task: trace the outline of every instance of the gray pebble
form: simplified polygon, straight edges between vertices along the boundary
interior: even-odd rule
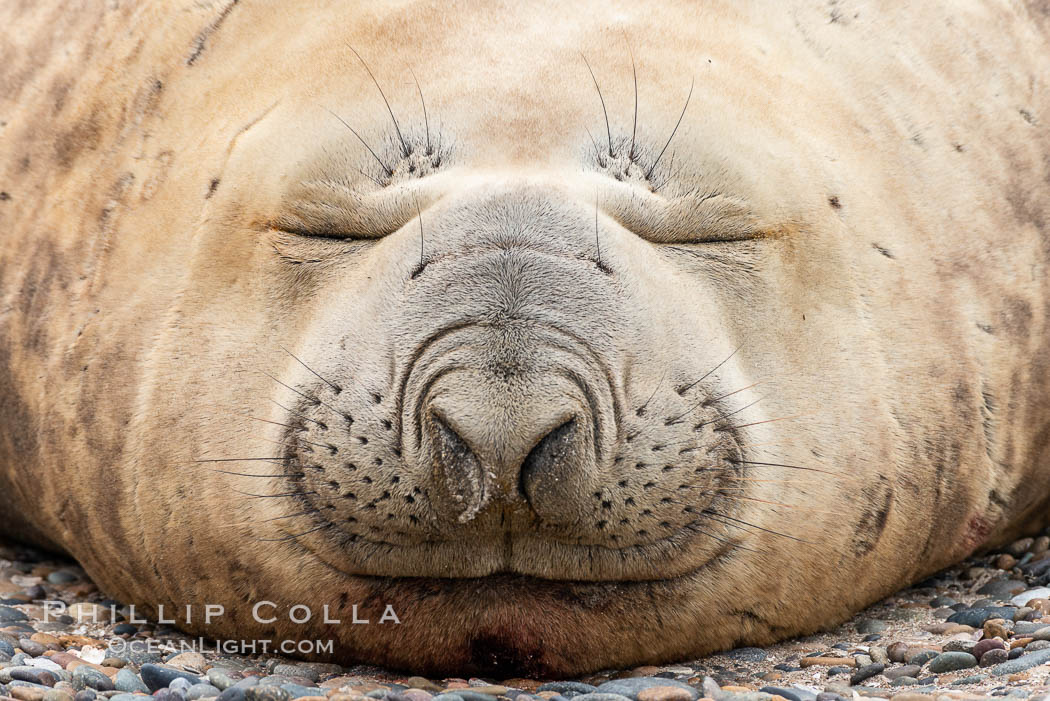
[[[0,680],[8,682],[14,680],[24,681],[45,686],[52,687],[57,683],[59,679],[53,672],[40,668],[29,666],[14,666],[0,671]]]
[[[1024,581],[1016,580],[999,580],[997,581],[990,581],[977,590],[977,593],[999,600],[1007,600],[1016,595],[1022,592],[1028,588]]]
[[[1015,659],[1002,663],[990,668],[991,675],[1000,676],[1017,673],[1045,663],[1050,661],[1050,649],[1022,655],[1022,656]]]
[[[22,649],[25,653],[34,657],[41,657],[48,649],[43,645],[33,641],[28,638],[21,638],[18,647]]]
[[[939,653],[931,650],[923,650],[913,655],[907,659],[907,665],[915,665],[921,667],[931,660],[937,657]]]
[[[285,664],[279,664],[274,667],[272,671],[273,675],[282,675],[290,677],[302,677],[314,682],[318,681],[320,675],[316,670],[305,665]]]
[[[305,696],[312,696],[323,695],[323,692],[320,692],[318,688],[314,687],[313,688],[297,684],[292,684],[290,683],[281,685],[281,688],[289,694],[289,697],[293,699]]]
[[[973,655],[966,652],[955,652],[949,651],[940,654],[929,662],[928,669],[931,673],[937,674],[971,668],[977,666],[977,660]]]
[[[142,681],[139,676],[127,668],[122,668],[117,673],[114,680],[114,686],[116,690],[128,693],[140,692],[146,694],[150,693],[148,688]]]
[[[0,623],[7,623],[27,621],[28,617],[20,611],[14,608],[4,605],[0,605]]]
[[[91,688],[97,691],[109,691],[115,689],[113,682],[110,678],[103,673],[85,664],[76,667],[72,675],[72,684],[75,689],[80,690],[87,688]]]
[[[887,670],[883,672],[884,676],[892,681],[903,676],[915,677],[920,673],[921,669],[918,665],[904,665],[893,669]]]
[[[725,656],[735,661],[750,662],[760,662],[765,661],[768,655],[764,649],[753,647],[744,647],[731,650],[724,653]]]
[[[980,659],[979,663],[981,667],[989,667],[1006,662],[1009,658],[1009,651],[1002,649],[993,649],[985,652]]]
[[[468,689],[456,689],[455,693],[463,699],[463,701],[495,701],[496,696],[475,692]],[[560,697],[556,696],[550,700],[553,701]],[[562,700],[567,697],[561,696]]]
[[[975,628],[979,628],[983,626],[986,621],[997,618],[1012,620],[1015,609],[1015,607],[1003,607],[984,607],[967,609],[956,613],[947,619],[948,622],[971,626]]]
[[[852,675],[850,679],[850,684],[855,685],[859,684],[866,680],[883,672],[885,668],[885,664],[869,664],[857,669]]]
[[[187,701],[192,701],[204,698],[217,697],[221,692],[218,688],[206,683],[192,684],[187,690],[186,695]]]
[[[594,692],[577,695],[571,698],[575,701],[631,701],[628,697],[618,694]]]
[[[230,676],[230,670],[219,667],[213,667],[207,671],[207,678],[209,683],[222,691],[228,688],[234,684],[236,680]]]
[[[289,693],[282,688],[277,686],[260,684],[255,686],[244,689],[244,695],[245,701],[289,701],[290,697]]]
[[[862,621],[856,625],[855,629],[860,634],[882,633],[887,629],[888,625],[885,621],[875,619]]]
[[[141,679],[151,691],[155,692],[160,689],[171,687],[174,680],[178,678],[184,679],[189,682],[185,688],[191,685],[202,681],[198,676],[183,672],[172,667],[150,663],[142,665],[139,671]]]
[[[989,675],[985,674],[978,674],[956,680],[951,684],[954,686],[968,685],[978,683],[987,679]]]
[[[60,585],[74,582],[79,579],[78,575],[67,570],[57,570],[47,575],[47,581],[52,584],[56,584]]]
[[[536,689],[536,693],[551,691],[561,694],[569,698],[578,695],[595,693],[598,687],[580,682],[570,681],[545,682]]]
[[[184,677],[176,677],[169,682],[168,688],[175,690],[181,689],[189,691],[188,690],[199,682],[192,682]]]
[[[945,652],[964,652],[972,654],[977,642],[970,640],[950,640],[943,646],[942,650]]]

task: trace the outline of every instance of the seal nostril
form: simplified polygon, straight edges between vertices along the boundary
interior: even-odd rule
[[[488,498],[479,461],[476,455],[468,444],[449,424],[436,414],[431,413],[431,429],[435,447],[435,458],[444,474],[445,487],[459,513],[457,520],[461,523],[470,522],[484,506]]]
[[[576,440],[576,419],[570,419],[551,431],[534,446],[523,461],[520,473],[520,490],[532,500],[536,498],[537,485],[544,476],[556,482],[558,468],[573,456]]]

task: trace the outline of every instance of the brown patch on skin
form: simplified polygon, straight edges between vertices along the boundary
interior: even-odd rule
[[[967,520],[965,528],[959,547],[963,554],[959,557],[964,557],[975,551],[984,544],[991,533],[993,529],[994,524],[982,515],[975,514]]]
[[[889,250],[878,244],[873,242],[872,247],[882,255],[893,260],[895,257]]]
[[[76,122],[68,131],[57,136],[54,142],[54,158],[59,167],[68,170],[83,153],[94,150],[98,148],[103,130],[100,113],[94,112],[89,116],[85,117]]]
[[[32,499],[33,495],[23,493],[22,485],[31,484],[24,474],[14,474],[35,462],[39,454],[38,427],[33,418],[34,414],[21,395],[20,386],[14,375],[11,350],[5,343],[0,342],[0,392],[5,399],[0,404],[0,456],[19,456],[17,461],[0,461],[0,476],[7,472],[6,481],[12,488],[0,490],[0,513],[4,513],[5,533],[15,537],[21,537],[28,542],[51,549],[59,549],[55,543],[45,536],[45,531],[36,527],[30,518],[22,518],[22,504]],[[0,324],[0,338],[10,338],[9,329]]]
[[[194,40],[193,47],[190,54],[186,60],[186,66],[193,66],[204,52],[207,42],[215,32],[217,32],[230,13],[237,4],[239,0],[229,0],[220,12],[218,16],[204,29],[200,32]]]
[[[53,104],[53,113],[57,114],[62,111],[65,105],[69,92],[73,85],[72,81],[64,77],[55,80],[50,92],[50,96]]]
[[[854,528],[854,535],[851,546],[853,555],[864,556],[875,548],[887,525],[894,499],[894,491],[887,478],[883,475],[879,475],[877,483],[864,485],[861,489],[861,493],[858,502],[863,505],[864,512]]]
[[[1024,340],[1030,337],[1033,320],[1033,313],[1031,305],[1028,301],[1018,297],[1009,297],[1004,300],[999,315],[999,322],[996,326],[1005,330],[1009,335],[1018,340]]]

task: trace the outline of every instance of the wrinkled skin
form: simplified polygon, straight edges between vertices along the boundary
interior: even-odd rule
[[[1050,480],[1047,291],[1050,142],[1048,13],[1045,3],[933,5],[837,2],[498,5],[333,3],[309,9],[244,0],[238,4],[162,2],[72,10],[66,3],[9,3],[0,73],[0,190],[0,532],[69,552],[108,594],[156,613],[156,605],[224,604],[227,615],[205,627],[197,617],[186,629],[219,638],[336,639],[336,656],[432,673],[562,674],[681,658],[815,630],[971,552],[1043,523]],[[327,605],[344,625],[290,624],[284,611],[294,604]],[[252,622],[252,602],[277,602],[277,623]],[[398,119],[396,127],[354,47],[370,67]],[[353,603],[373,624],[348,625]],[[609,110],[610,133],[583,52]],[[402,623],[375,622],[389,604]],[[632,51],[638,72],[635,129]]]

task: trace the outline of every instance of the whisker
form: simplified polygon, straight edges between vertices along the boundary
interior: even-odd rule
[[[781,417],[734,426],[719,427],[714,430],[725,431],[736,430],[747,427],[785,420],[798,418],[809,415],[804,413],[803,414],[799,414]]]
[[[764,381],[758,381],[750,385],[728,393],[716,398],[705,398],[688,407],[684,412],[674,417],[665,420],[665,425],[669,426],[680,422],[680,420],[693,411],[702,406],[709,406],[725,398],[754,387],[764,383]]]
[[[694,425],[693,430],[696,431],[705,426],[720,420],[724,420],[753,406],[764,399],[764,397],[759,397],[759,398],[742,407],[739,408],[727,414],[721,415],[707,421]]]
[[[244,492],[232,488],[233,492],[249,497],[256,498],[278,498],[291,497],[305,495],[313,495],[317,493],[312,491],[294,492],[290,492],[275,494],[256,494]]]
[[[635,410],[637,415],[642,415],[650,403],[655,397],[667,374],[667,368],[665,367],[658,382],[653,391],[644,403]]]
[[[597,264],[599,268],[602,268],[599,233],[599,196],[598,189],[596,186],[595,213],[595,234],[596,242]]]
[[[266,523],[278,520],[314,514],[319,512],[319,509],[313,509],[309,510],[292,514],[265,519],[260,521],[256,521],[255,523]]]
[[[392,176],[393,172],[377,154],[372,148],[354,128],[347,123],[344,119],[334,112],[324,107],[321,108],[324,109],[341,122],[361,143],[369,152],[380,165],[387,176]]]
[[[677,170],[673,170],[674,160],[677,152],[673,150],[671,155],[671,159],[667,168],[668,172],[667,177],[658,184],[652,187],[652,191],[655,193],[665,186],[668,182],[679,175],[683,169],[685,164],[681,164]]]
[[[432,155],[433,151],[431,145],[428,117],[424,99],[418,79],[410,67],[409,69],[410,73],[414,79],[421,102],[424,119],[426,139],[426,144],[427,148],[426,155]]]
[[[702,513],[711,517],[722,519],[740,524],[735,527],[743,529],[746,527],[753,528],[771,534],[790,539],[799,542],[811,545],[817,544],[811,541],[750,523],[746,521],[708,510],[703,510]]]
[[[697,527],[695,523],[691,523],[686,526],[689,530],[714,539],[718,541],[726,544],[732,547],[760,554],[760,551],[754,549],[737,543],[726,537],[716,535]]]
[[[599,148],[593,135],[587,127],[584,128],[590,139],[595,150],[596,157],[600,160],[601,158],[601,153]]]
[[[327,384],[338,394],[343,391],[342,387],[328,380],[311,368],[302,360],[286,348],[283,346],[279,346],[280,348],[294,359],[315,376]]]
[[[210,463],[225,462],[248,461],[264,461],[273,462],[289,460],[295,459],[291,457],[285,457],[281,458],[277,457],[255,457],[253,458],[233,458],[211,459],[201,459],[193,461],[196,463]]]
[[[420,270],[424,265],[424,233],[421,212],[418,201],[418,197],[414,196],[415,206],[417,210],[417,216],[419,224],[420,240]]]
[[[334,446],[331,444],[320,443],[311,441],[298,437],[294,439],[295,441],[331,450],[330,449]],[[276,441],[262,437],[258,437],[258,439],[275,444],[276,445],[284,447],[288,447],[288,441]]]
[[[337,414],[342,415],[344,414],[330,405],[315,397],[306,394],[277,379],[277,378],[264,371],[260,370],[260,372],[279,384],[308,400],[315,405],[322,405]]]
[[[216,524],[216,527],[223,528],[241,527],[266,523],[275,521],[318,513],[320,509],[313,509],[311,510],[259,520],[249,520],[233,523]]]
[[[322,525],[297,534],[290,535],[279,538],[257,538],[256,540],[260,542],[284,542],[297,539],[299,537],[321,530],[332,527],[332,523],[327,523]]]
[[[678,388],[677,391],[679,395],[683,395],[708,377],[720,368],[734,356],[743,346],[743,343],[736,347],[726,358],[710,370],[697,380],[683,387]]]
[[[290,425],[270,420],[252,416],[248,415],[244,415],[236,414],[236,415],[258,421],[280,426],[290,429],[294,430],[296,428]]]
[[[301,473],[289,473],[267,474],[256,474],[240,473],[222,470],[211,470],[214,472],[234,476],[259,478],[272,477],[297,477],[302,476]]]
[[[310,418],[296,412],[284,406],[273,399],[267,398],[269,401],[290,414],[305,421],[314,423],[323,428],[327,428],[327,424]],[[282,426],[286,424],[278,424]]]
[[[591,67],[585,55],[581,51],[581,55],[591,76],[599,97],[602,106],[605,122],[607,128],[608,150],[609,158],[613,157],[613,150],[611,140],[611,130],[606,105],[598,83]]]
[[[404,157],[408,157],[411,152],[402,134],[395,116],[383,90],[367,64],[358,52],[351,46],[347,44],[348,48],[354,53],[361,62],[363,66],[377,88],[386,106],[393,123],[398,138],[402,147],[402,153]]]
[[[828,475],[834,475],[835,473],[813,467],[801,466],[777,463],[755,461],[737,460],[729,459],[729,462],[736,464],[741,464],[759,466],[764,466],[779,467],[816,472]]]
[[[638,86],[636,65],[632,49],[626,31],[624,31],[624,36],[630,55],[632,66],[634,89],[634,108],[631,143],[628,158],[633,161],[635,145],[638,116]]]
[[[363,169],[355,167],[355,170],[378,186],[382,188],[382,183],[376,178],[368,173],[366,173]],[[311,261],[314,262],[319,262],[317,261]]]
[[[695,78],[691,83],[691,87],[681,114],[668,140],[658,156],[646,174],[646,178],[648,181],[667,148],[673,139],[683,119],[691,98],[695,84]]]

